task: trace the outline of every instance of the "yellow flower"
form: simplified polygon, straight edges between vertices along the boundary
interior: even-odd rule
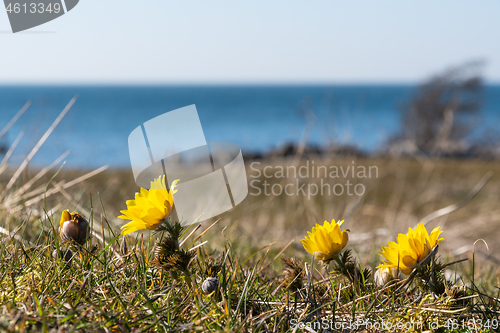
[[[429,255],[432,250],[440,241],[445,239],[438,236],[443,232],[439,227],[434,228],[429,235],[423,223],[420,223],[414,230],[410,228],[407,235],[403,234],[398,234],[397,242],[389,242],[387,247],[382,246],[382,251],[379,251],[380,255],[386,260],[376,268],[394,268],[398,269],[406,275],[410,274],[413,269]]]
[[[312,232],[308,232],[308,236],[301,240],[303,245],[306,250],[317,258],[326,262],[330,261],[341,252],[348,242],[348,235],[346,231],[350,231],[347,229],[341,232],[340,227],[344,220],[336,222],[333,219],[331,223],[325,221],[323,226],[316,224],[316,226],[312,228]]]
[[[130,220],[132,221],[123,226],[121,234],[125,235],[138,230],[146,229],[153,230],[157,228],[163,220],[169,217],[174,208],[173,194],[178,190],[174,190],[178,180],[174,181],[171,186],[170,191],[168,191],[165,182],[165,177],[160,176],[151,183],[150,190],[141,188],[140,192],[135,194],[135,199],[126,201],[127,210],[121,210],[122,215],[118,217],[122,219]]]

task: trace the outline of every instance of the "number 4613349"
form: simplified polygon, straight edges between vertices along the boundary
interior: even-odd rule
[[[47,6],[43,3],[32,3],[28,4],[24,3],[25,4],[13,3],[15,4],[9,3],[7,7],[6,6],[6,10],[9,14],[12,13],[29,13],[34,14],[39,13],[41,14],[46,12],[51,13],[53,12],[57,14],[61,11],[61,5],[58,3],[53,3],[55,4],[49,3]]]

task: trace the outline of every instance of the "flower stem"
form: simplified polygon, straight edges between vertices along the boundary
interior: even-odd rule
[[[190,288],[191,289],[193,293],[195,300],[196,305],[198,309],[199,313],[201,313],[200,302],[199,298],[198,297],[198,293],[195,285],[191,276],[191,274],[187,268],[183,273],[185,278],[185,280],[188,286],[188,293]]]

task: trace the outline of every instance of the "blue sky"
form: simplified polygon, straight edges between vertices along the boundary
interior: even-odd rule
[[[82,0],[71,12],[53,21],[23,33],[11,34],[6,11],[0,11],[0,84],[57,83],[124,83],[251,83],[309,83],[412,82],[419,81],[444,68],[475,59],[487,60],[484,76],[490,81],[500,82],[500,44],[498,40],[500,0],[486,0],[481,2],[454,0],[389,1],[385,0],[335,1],[258,0],[246,1],[225,0],[181,1],[164,1]]]

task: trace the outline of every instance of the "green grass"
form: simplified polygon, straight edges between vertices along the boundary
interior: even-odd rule
[[[290,159],[266,159],[256,166],[247,161],[247,175],[254,183],[247,198],[235,208],[217,218],[203,222],[197,231],[193,225],[180,236],[184,258],[193,257],[187,268],[175,261],[170,265],[156,266],[157,242],[167,235],[148,232],[137,232],[125,237],[119,235],[120,226],[126,222],[116,218],[138,189],[130,170],[78,170],[58,169],[67,154],[43,169],[30,168],[29,162],[69,109],[65,108],[18,169],[8,164],[17,144],[16,139],[0,164],[0,331],[13,332],[176,332],[288,332],[293,331],[326,332],[377,331],[400,332],[477,332],[498,331],[500,250],[498,222],[500,218],[500,162],[480,160],[430,160],[420,157],[404,159],[390,158],[341,158],[337,156],[296,156]],[[429,258],[430,264],[420,268],[407,279],[382,288],[375,287],[372,270],[381,260],[376,251],[436,210],[461,202],[489,171],[494,175],[480,192],[463,207],[430,221],[428,227],[442,226],[444,240],[439,245],[438,258]],[[349,228],[349,242],[339,261],[328,266],[312,258],[299,242],[315,224],[332,219],[345,219],[344,227]],[[339,178],[263,176],[266,167],[276,171],[278,167],[312,168],[313,160],[319,166],[376,166],[378,177],[360,179],[349,173]],[[255,189],[265,190],[264,181],[270,186],[283,186],[294,183],[310,188],[324,182],[329,185],[364,184],[366,191],[362,196],[336,195],[255,195]],[[94,235],[83,246],[61,243],[58,230],[61,213],[64,209],[78,212],[90,222]],[[203,282],[209,277],[218,279],[217,289],[209,294],[203,292]],[[73,257],[67,262],[56,255],[63,248],[71,248]]]
[[[228,240],[223,251],[207,251],[207,247],[198,249],[189,269],[194,285],[188,284],[182,273],[170,274],[163,271],[152,263],[155,256],[151,237],[129,238],[127,246],[119,246],[121,238],[109,233],[109,245],[94,239],[82,248],[72,245],[74,256],[70,263],[52,257],[52,253],[58,242],[57,235],[51,225],[57,224],[47,218],[40,222],[40,236],[30,244],[12,239],[4,239],[1,246],[1,258],[0,277],[2,313],[1,328],[10,331],[49,331],[57,327],[69,331],[166,331],[216,331],[239,332],[255,331],[288,332],[300,321],[312,325],[345,325],[354,320],[363,320],[366,325],[404,325],[394,331],[407,332],[407,322],[417,326],[416,332],[430,329],[434,322],[444,325],[464,322],[471,326],[473,322],[497,320],[498,303],[479,286],[492,278],[487,276],[473,282],[465,278],[465,284],[450,285],[443,294],[432,294],[424,284],[416,280],[407,287],[396,292],[398,286],[376,289],[370,277],[354,279],[332,272],[333,264],[328,269],[318,262],[307,264],[298,258],[296,270],[304,270],[300,283],[292,288],[291,282],[296,276],[283,274],[281,261],[276,259],[278,249],[264,248],[253,254],[248,249],[236,251]],[[208,295],[201,293],[201,283],[207,276],[205,272],[210,259],[220,260],[219,289]],[[472,267],[465,264],[456,270],[466,276]],[[213,235],[209,233],[196,242],[213,239]],[[117,252],[111,251],[109,246],[114,246]],[[359,331],[367,327],[361,325]]]
[[[161,235],[148,232],[119,236],[119,221],[115,218],[137,189],[129,171],[107,171],[30,205],[25,203],[82,175],[83,171],[63,171],[57,174],[53,169],[24,192],[38,190],[16,201],[13,194],[37,174],[37,170],[25,171],[12,189],[3,193],[0,225],[15,236],[0,235],[0,331],[113,331],[120,332],[153,331],[275,332],[304,331],[298,323],[309,325],[315,332],[327,332],[326,325],[337,331],[384,331],[401,332],[415,331],[460,332],[493,331],[500,310],[498,300],[499,273],[495,253],[499,245],[492,242],[498,235],[495,225],[497,218],[498,180],[496,175],[466,207],[430,223],[433,227],[441,224],[446,240],[440,244],[439,259],[444,265],[465,257],[469,260],[446,267],[448,275],[461,277],[457,283],[447,285],[445,292],[437,293],[419,276],[402,289],[397,290],[401,284],[381,289],[374,286],[372,276],[339,274],[334,263],[327,267],[315,260],[304,250],[299,241],[313,225],[327,219],[345,218],[351,232],[348,247],[357,265],[370,270],[380,262],[377,252],[380,247],[433,211],[461,200],[488,170],[497,171],[500,165],[482,161],[428,161],[422,164],[413,160],[366,159],[355,163],[379,166],[381,177],[367,181],[367,193],[360,201],[350,197],[318,196],[310,200],[300,196],[249,196],[242,204],[226,214],[211,228],[216,219],[204,222],[183,246],[187,249],[206,243],[194,250],[196,254],[186,273],[165,271],[155,265],[155,243]],[[94,237],[82,247],[70,245],[74,255],[70,263],[52,257],[53,250],[61,246],[57,228],[61,212],[65,208],[78,211],[87,218],[100,238]],[[203,294],[201,284],[211,274],[218,278],[219,288],[211,294]],[[474,252],[465,250],[459,255],[452,251],[471,244],[478,238],[486,238],[491,252],[478,242]],[[282,260],[286,256],[297,257],[294,267],[285,269]],[[289,160],[264,161],[262,165],[291,165]],[[218,274],[206,273],[217,261],[222,266]],[[13,172],[7,170],[0,181],[5,186]],[[352,162],[322,160],[327,165]],[[366,325],[346,326],[356,320],[363,321]],[[193,226],[183,234],[182,240],[193,230]],[[289,180],[271,179],[275,183]]]

